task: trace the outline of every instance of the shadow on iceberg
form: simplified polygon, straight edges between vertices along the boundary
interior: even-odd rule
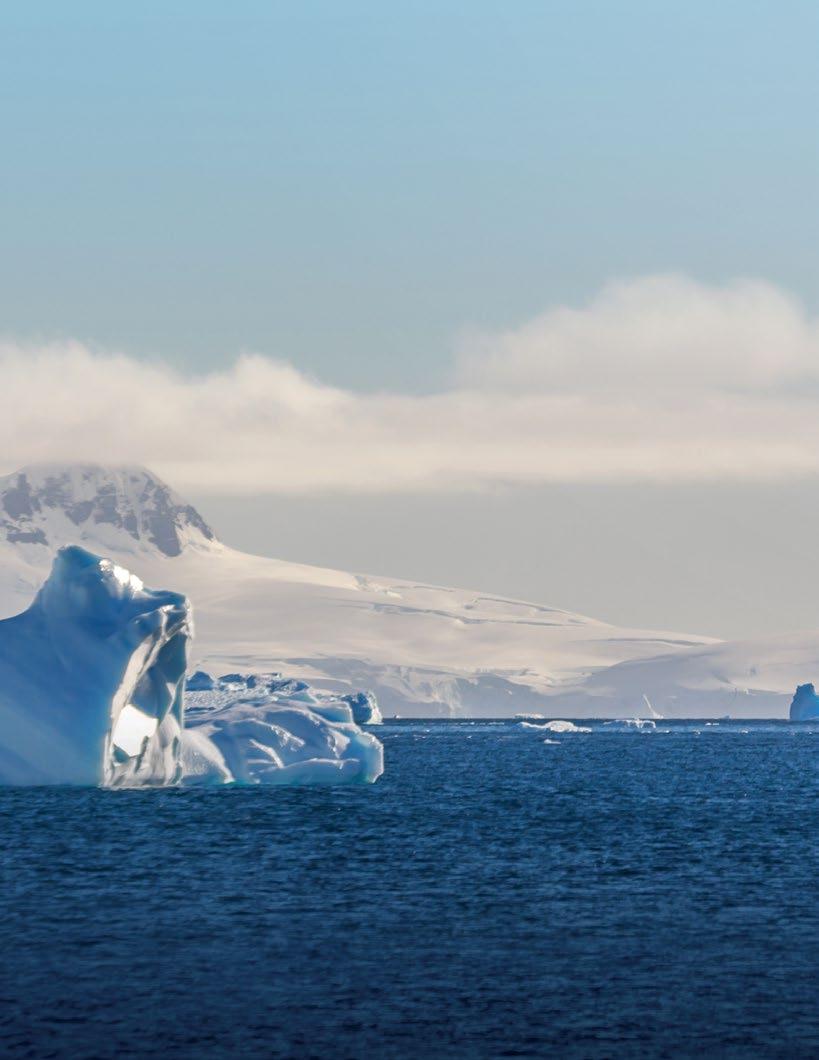
[[[191,632],[191,613],[186,597],[175,592],[149,590],[130,572],[75,545],[59,550],[50,574],[28,611],[0,622],[0,782],[14,784],[166,785],[181,778],[181,741],[187,642]]]

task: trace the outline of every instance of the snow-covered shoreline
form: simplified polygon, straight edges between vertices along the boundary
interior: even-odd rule
[[[148,583],[172,585],[197,604],[197,635],[192,652],[192,666],[214,672],[264,673],[274,668],[319,690],[341,696],[371,689],[388,717],[495,717],[537,712],[552,717],[624,718],[642,712],[646,695],[664,717],[786,717],[794,688],[819,676],[819,632],[809,631],[755,641],[723,642],[694,635],[623,628],[559,609],[483,593],[350,573],[244,554],[221,543],[199,514],[146,469],[67,465],[25,469],[0,482],[0,613],[12,615],[27,607],[49,569],[57,547],[76,542],[139,572]]]

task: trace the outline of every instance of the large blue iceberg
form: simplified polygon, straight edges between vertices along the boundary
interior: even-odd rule
[[[171,592],[150,590],[125,569],[75,546],[59,550],[51,574],[26,612],[0,622],[0,782],[18,784],[102,784],[108,786],[176,783],[181,777],[181,744],[186,647],[191,630],[190,608],[184,596]]]
[[[130,571],[73,545],[58,552],[50,575],[27,612],[0,622],[0,784],[63,784],[121,786],[246,783],[353,783],[374,781],[384,769],[382,744],[357,724],[381,720],[374,698],[365,692],[340,699],[274,673],[265,680],[233,673],[217,680],[199,672],[190,679],[192,708],[185,718],[185,672],[192,624],[190,603],[179,593],[147,589]]]

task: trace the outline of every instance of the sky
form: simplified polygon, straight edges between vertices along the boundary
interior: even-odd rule
[[[808,528],[819,504],[819,135],[819,7],[812,2],[579,0],[491,2],[145,2],[139,5],[36,2],[0,14],[0,119],[4,254],[0,256],[0,446],[6,470],[31,460],[100,458],[146,463],[199,502],[229,541],[269,554],[505,592],[619,621],[735,636],[815,625]]]

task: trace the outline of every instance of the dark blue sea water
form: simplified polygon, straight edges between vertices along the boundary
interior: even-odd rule
[[[601,1057],[812,1057],[819,1053],[819,727],[780,723],[672,724],[651,733],[618,731],[596,722],[590,735],[544,735],[511,723],[401,723],[383,726],[387,774],[374,786],[351,789],[106,791],[37,789],[0,791],[0,1055],[15,1057]]]

